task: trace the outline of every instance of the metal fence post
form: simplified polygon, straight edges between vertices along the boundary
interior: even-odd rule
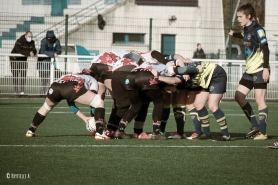
[[[149,38],[149,51],[153,50],[152,49],[152,18],[150,18],[150,25]]]
[[[70,16],[66,15],[65,16],[65,55],[67,55],[68,47],[68,17]],[[67,70],[67,58],[64,59],[65,65],[65,73]]]
[[[230,0],[230,15],[229,28],[231,31],[232,27],[232,20],[233,22],[232,18],[233,6],[233,0]],[[232,50],[231,48],[232,46],[232,36],[229,36],[229,47],[228,51],[229,55],[228,53],[228,59],[232,59],[232,52],[231,54]]]

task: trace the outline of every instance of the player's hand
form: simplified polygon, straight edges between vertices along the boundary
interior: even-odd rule
[[[234,31],[232,30],[230,30],[228,34],[228,35],[233,36]]]
[[[83,120],[85,123],[89,123],[87,122],[93,117],[84,117]]]
[[[30,53],[31,58],[32,57],[34,56],[34,52],[32,50]]]
[[[58,54],[54,53],[54,57],[57,58],[58,58]]]
[[[186,74],[184,75],[183,76],[184,80],[186,81],[190,80],[190,76]]]
[[[268,82],[270,78],[269,70],[267,68],[263,68],[262,79],[263,77],[264,82]]]
[[[152,69],[151,71],[154,76],[154,77],[158,77],[158,71],[153,68]]]

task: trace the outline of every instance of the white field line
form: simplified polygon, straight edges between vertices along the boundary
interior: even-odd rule
[[[56,114],[74,114],[71,112],[51,112],[49,113]],[[242,116],[246,117],[245,114],[224,114],[227,116]],[[109,112],[104,113],[107,115],[108,115],[112,114]],[[152,113],[147,113],[148,115],[152,115]],[[87,114],[90,112],[84,112],[82,113],[87,113]],[[170,115],[175,115],[172,113],[170,113]],[[186,115],[190,116],[188,115],[191,115],[187,113]],[[208,115],[212,115],[214,114],[210,114]]]
[[[169,146],[151,145],[0,145],[0,147],[5,147],[9,148],[14,147],[20,147],[24,148],[24,147],[43,148],[139,148],[137,147],[142,148],[268,148],[265,146],[239,146],[235,145],[227,146],[198,146],[194,145],[182,146]]]

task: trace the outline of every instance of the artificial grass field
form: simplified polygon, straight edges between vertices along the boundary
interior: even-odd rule
[[[278,140],[278,127],[277,123],[278,115],[278,103],[268,103],[269,112],[267,133],[270,140],[258,141],[242,139],[249,130],[250,124],[240,108],[235,102],[222,102],[219,107],[225,112],[232,141],[224,142],[189,140],[145,140],[131,139],[125,140],[95,141],[85,128],[85,123],[71,112],[65,101],[60,102],[51,112],[37,130],[38,138],[25,138],[25,134],[36,112],[44,104],[44,99],[24,98],[0,99],[0,156],[0,184],[60,184],[98,184],[119,185],[126,184],[130,185],[137,184],[209,184],[213,185],[222,184],[249,185],[262,184],[277,184],[278,167],[277,156],[278,149],[268,149],[266,145]],[[210,114],[212,136],[218,136],[220,131],[214,117]],[[166,129],[167,133],[177,131],[172,111]],[[194,130],[192,121],[187,112],[187,119],[185,127],[186,135],[189,136]],[[151,112],[153,107],[150,107],[144,130],[149,134],[152,130]],[[112,100],[106,100],[106,121],[111,111]],[[89,107],[77,104],[81,111],[89,115]],[[129,134],[133,133],[133,123],[131,123],[125,131]],[[255,103],[251,103],[257,116],[258,113]],[[18,174],[22,174],[20,179]]]

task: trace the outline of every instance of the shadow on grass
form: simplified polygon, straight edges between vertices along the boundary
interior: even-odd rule
[[[66,135],[53,135],[39,136],[41,138],[51,138],[54,137],[52,138],[57,137],[94,137],[89,135],[90,134],[86,135],[72,135],[68,134]]]

